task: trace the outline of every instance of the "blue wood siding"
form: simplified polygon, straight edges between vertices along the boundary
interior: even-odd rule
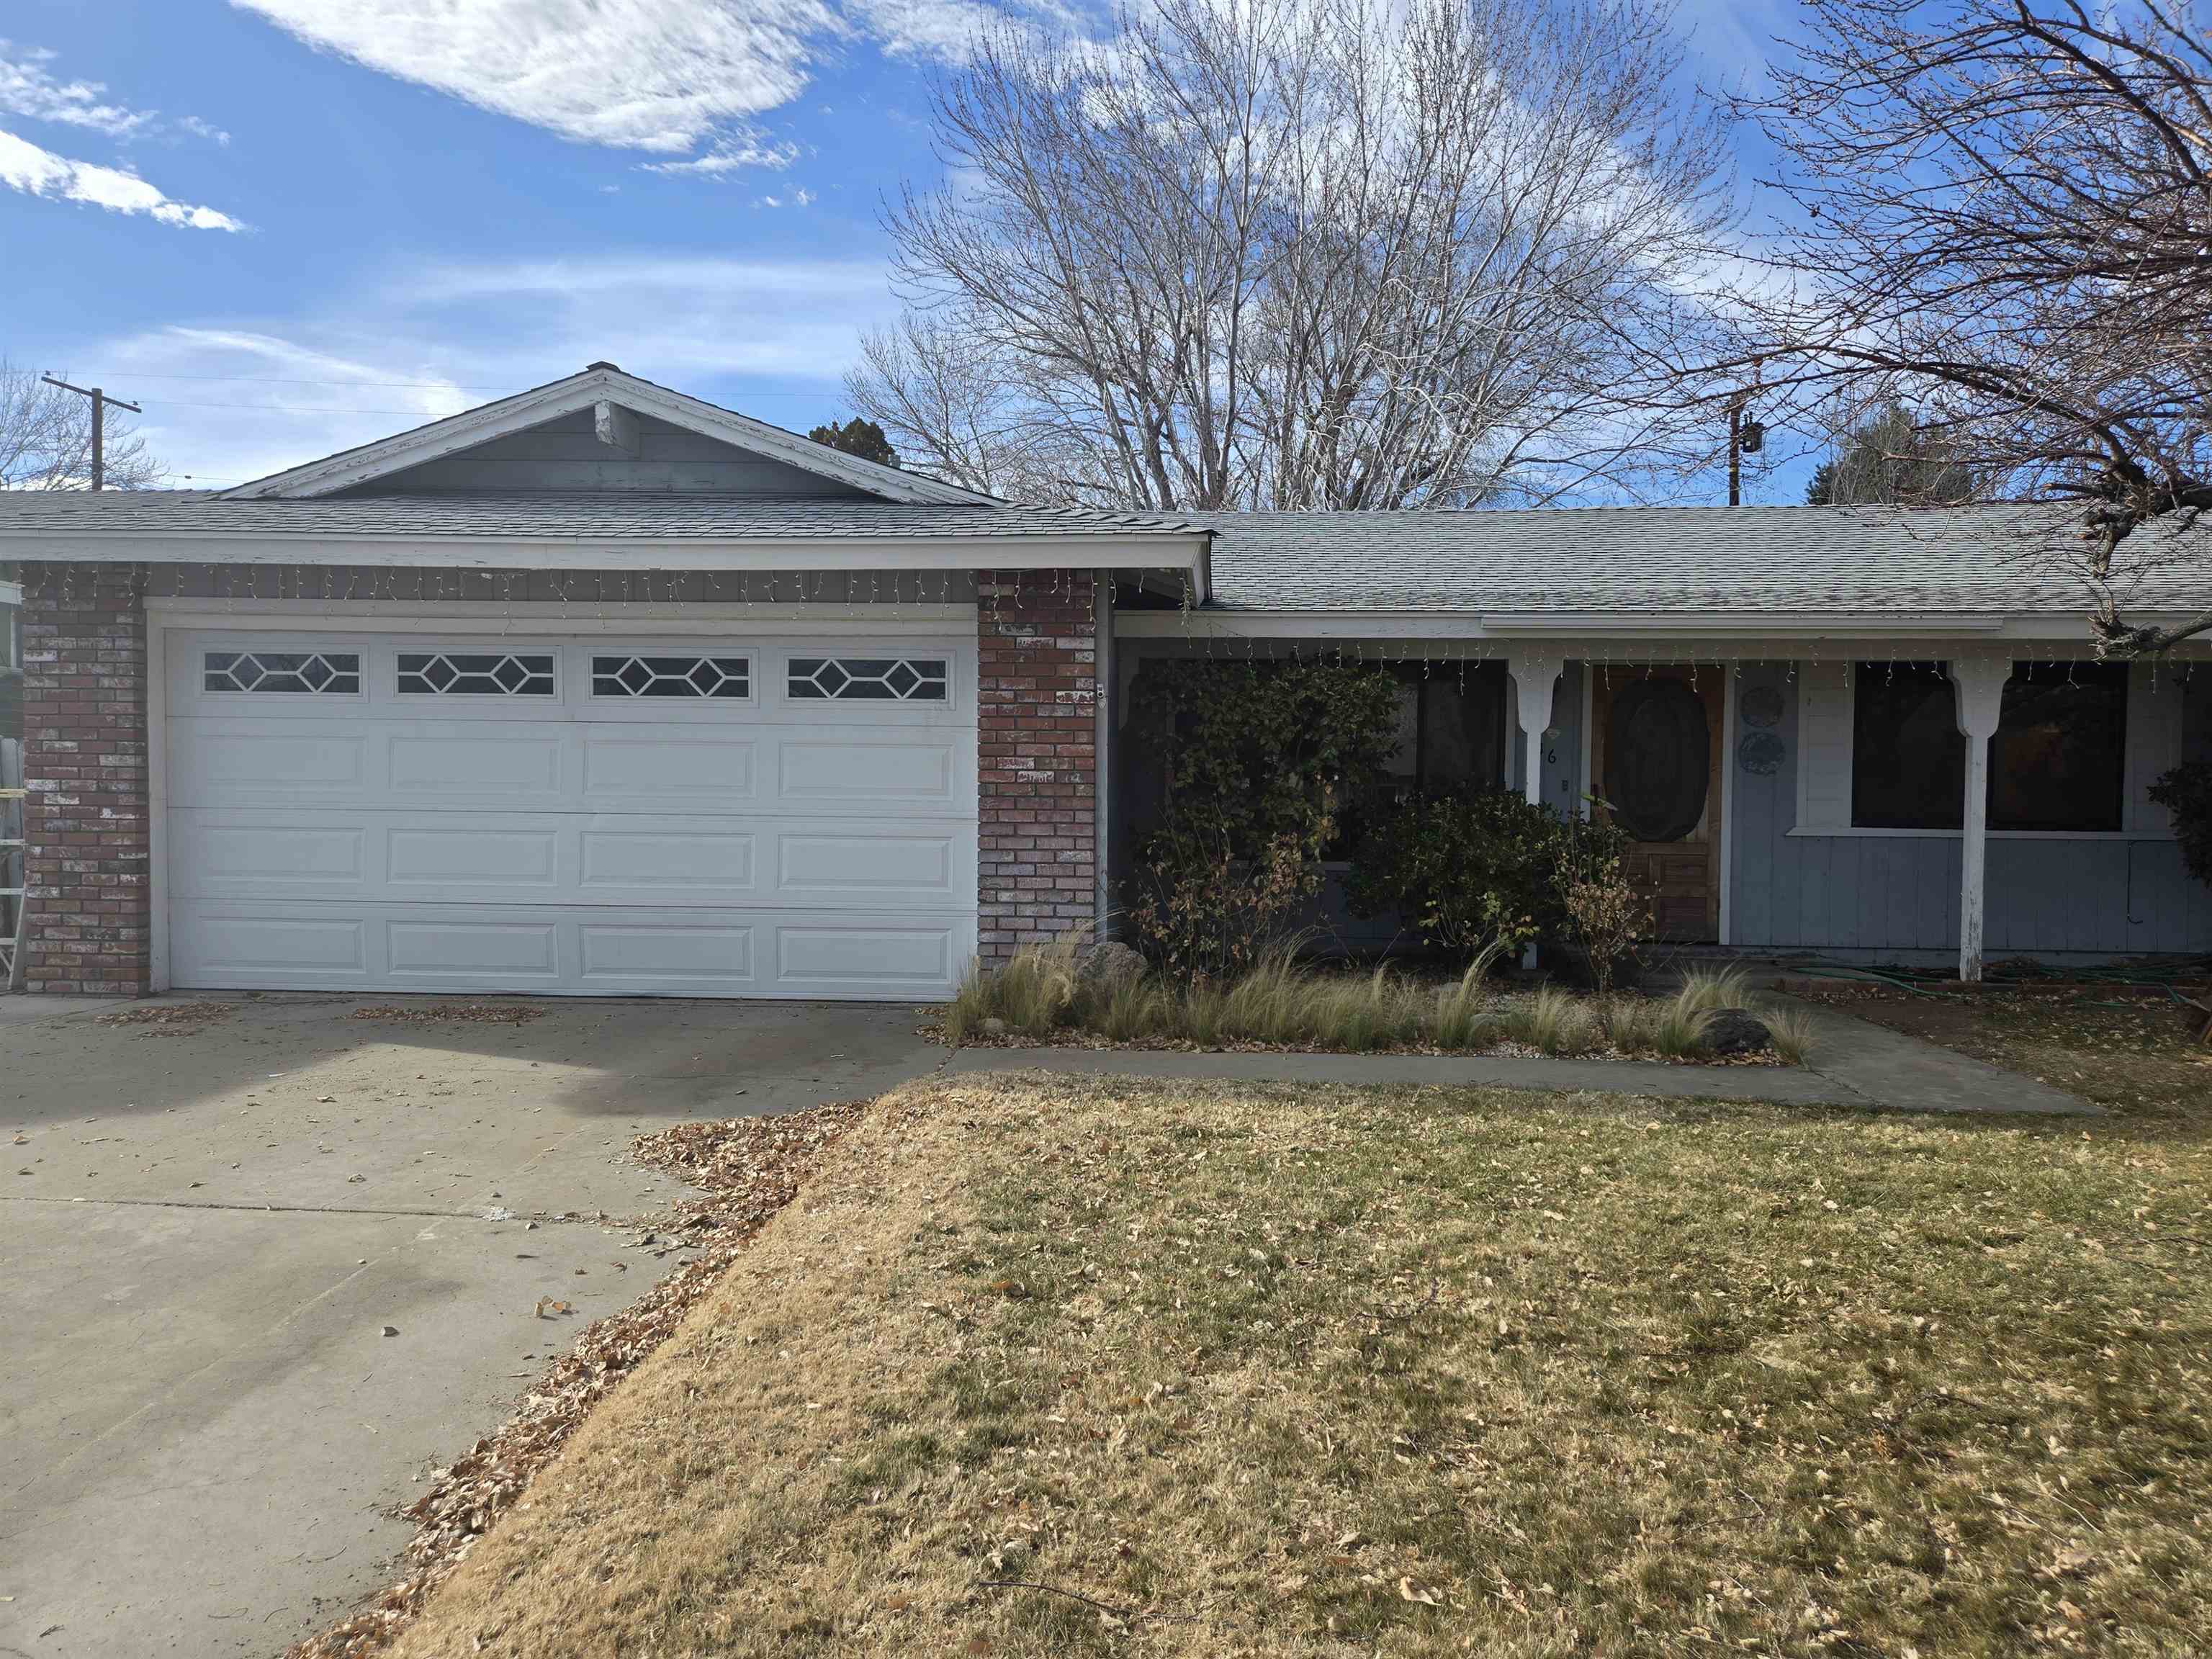
[[[1735,751],[1746,728],[1731,731],[1726,763],[1733,769],[1732,944],[1751,948],[1909,951],[1956,949],[1961,848],[1954,837],[1795,835],[1798,754],[1796,679],[1791,664],[1744,664],[1738,695],[1754,685],[1771,685],[1784,693],[1783,763],[1765,777],[1744,772]],[[1984,950],[1991,956],[2018,952],[2170,952],[2212,951],[2212,891],[2189,878],[2172,841],[2089,837],[2026,841],[1998,837],[1987,843]],[[2186,742],[2194,749],[2212,738],[2212,673],[2191,684]]]

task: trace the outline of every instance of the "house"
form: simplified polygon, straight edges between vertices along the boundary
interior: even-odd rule
[[[1126,695],[1151,663],[1187,653],[1346,651],[1390,664],[1405,685],[1401,767],[1413,781],[1488,776],[1570,810],[1600,792],[1638,835],[1635,868],[1674,939],[1899,959],[2212,949],[2212,896],[2190,882],[2148,782],[2212,743],[2212,681],[2185,663],[2091,664],[2075,593],[2027,580],[1974,519],[1804,508],[1163,518],[1020,507],[844,455],[601,364],[548,386],[228,491],[0,495],[0,560],[21,567],[29,802],[30,989],[129,993],[175,987],[929,999],[948,994],[970,959],[1107,920],[1144,805]],[[2205,584],[2174,573],[2146,609],[2203,605]]]

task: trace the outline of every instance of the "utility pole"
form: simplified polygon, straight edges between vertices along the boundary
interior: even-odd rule
[[[100,387],[80,387],[48,374],[41,375],[42,382],[54,387],[88,398],[92,404],[91,450],[91,489],[97,491],[105,489],[104,431],[106,409],[110,404],[137,413],[143,413],[138,405],[119,399],[108,398]]]

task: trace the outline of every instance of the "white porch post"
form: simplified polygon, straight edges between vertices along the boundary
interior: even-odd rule
[[[1978,983],[1983,976],[1989,742],[2000,723],[2002,689],[2012,671],[2009,660],[2000,659],[1954,659],[1946,665],[1955,690],[1958,727],[1966,738],[1960,940],[1960,979]]]
[[[1565,660],[1559,656],[1528,654],[1516,652],[1508,656],[1508,668],[1516,687],[1519,724],[1524,735],[1525,757],[1524,794],[1530,804],[1540,804],[1543,799],[1542,757],[1544,734],[1552,725],[1555,686]]]

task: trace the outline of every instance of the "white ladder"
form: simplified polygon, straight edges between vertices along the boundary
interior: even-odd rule
[[[26,852],[27,790],[22,787],[22,746],[14,739],[0,739],[0,992],[21,992],[24,969],[22,947],[27,931],[27,902]]]

